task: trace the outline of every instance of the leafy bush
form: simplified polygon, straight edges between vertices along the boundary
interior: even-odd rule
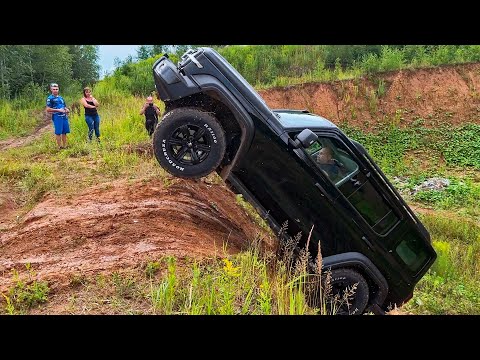
[[[474,124],[468,124],[459,128],[451,129],[445,133],[445,137],[440,146],[447,163],[462,166],[472,166],[480,170],[480,125]]]

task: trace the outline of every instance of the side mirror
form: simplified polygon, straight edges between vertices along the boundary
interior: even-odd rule
[[[297,146],[296,147],[300,146],[300,145],[306,148],[310,147],[313,143],[317,141],[318,137],[318,136],[309,129],[305,129],[299,133],[296,137],[296,138],[295,142]]]

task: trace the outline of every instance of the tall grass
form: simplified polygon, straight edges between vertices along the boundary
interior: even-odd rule
[[[83,115],[72,114],[69,116],[71,132],[68,136],[68,148],[58,152],[51,130],[26,146],[4,150],[0,159],[0,181],[6,183],[18,193],[23,205],[32,205],[39,201],[45,193],[52,192],[60,194],[78,191],[93,184],[120,177],[155,176],[163,177],[165,174],[153,157],[147,157],[146,153],[141,151],[137,152],[136,147],[151,147],[151,141],[145,129],[143,116],[139,112],[144,98],[128,96],[122,91],[110,91],[107,100],[103,100],[102,93],[95,95],[101,103],[99,110],[100,118],[101,143],[88,142],[88,129]]]
[[[429,272],[418,284],[412,301],[407,305],[407,309],[416,313],[447,314],[480,314],[480,297],[477,292],[480,285],[480,237],[480,225],[468,219],[442,216],[438,214],[427,214],[420,217],[430,232],[438,258]]]
[[[326,81],[348,79],[379,72],[421,67],[430,67],[439,65],[472,62],[480,61],[480,45],[440,45],[436,46],[414,45],[399,46],[385,45],[370,46],[360,45],[355,46],[323,45],[251,45],[249,46],[230,46],[218,49],[220,53],[251,83],[258,87],[285,86],[311,81]]]
[[[223,258],[198,262],[194,259],[189,266],[177,269],[175,258],[167,256],[160,261],[166,269],[160,279],[151,282],[149,297],[155,313],[162,314],[185,314],[232,315],[236,314],[271,315],[335,314],[349,297],[355,293],[355,286],[341,294],[334,295],[331,291],[331,283],[330,270],[322,274],[322,260],[320,251],[314,260],[307,250],[308,245],[298,253],[294,251],[300,236],[283,241],[277,253],[261,250],[261,239],[254,239],[248,250],[233,256],[227,256],[225,252]]]
[[[312,308],[307,304],[305,289],[307,274],[305,270],[299,274],[290,272],[291,268],[282,260],[271,254],[261,254],[257,248],[253,247],[249,250],[232,257],[225,256],[220,260],[214,260],[198,262],[193,260],[187,271],[178,269],[175,258],[167,257],[161,260],[166,266],[165,274],[156,282],[152,282],[149,296],[155,313],[162,314],[203,314],[214,315],[259,314],[267,315],[278,314],[316,314],[321,313],[320,309]]]
[[[16,104],[21,102],[19,101],[8,101],[0,98],[0,140],[10,137],[23,136],[32,132],[36,125],[40,123],[43,118],[42,110],[39,110],[42,106],[34,102],[26,104]]]

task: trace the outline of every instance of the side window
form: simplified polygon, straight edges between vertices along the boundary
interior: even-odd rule
[[[306,150],[316,165],[335,185],[370,227],[379,234],[385,234],[394,226],[398,223],[399,219],[386,197],[382,194],[382,190],[371,181],[371,173],[366,169],[358,164],[355,159],[341,142],[333,138],[319,136],[318,141]]]
[[[307,152],[320,170],[338,187],[340,186],[351,178],[358,172],[359,168],[358,164],[353,160],[343,145],[330,138],[319,137],[316,143],[307,149]]]

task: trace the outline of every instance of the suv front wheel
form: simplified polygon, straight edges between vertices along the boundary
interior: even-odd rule
[[[214,171],[219,165],[224,156],[226,147],[225,135],[222,127],[218,121],[212,114],[196,108],[177,108],[166,113],[156,128],[153,138],[153,147],[156,158],[162,167],[172,175],[184,178],[199,178],[207,175]]]

